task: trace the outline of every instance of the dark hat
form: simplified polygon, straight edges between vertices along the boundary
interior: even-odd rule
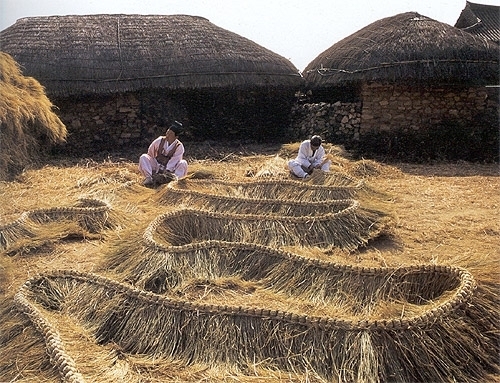
[[[319,147],[321,145],[322,141],[321,137],[317,135],[315,135],[311,137],[310,141],[311,145],[315,147]]]
[[[182,123],[178,122],[179,121],[175,121],[170,125],[169,129],[171,130],[177,135],[182,131],[182,127],[183,127]]]

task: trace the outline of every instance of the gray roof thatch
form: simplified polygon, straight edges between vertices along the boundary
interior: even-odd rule
[[[344,85],[357,82],[380,81],[384,82],[417,81],[440,83],[498,83],[499,51],[498,45],[483,38],[477,37],[444,23],[439,22],[414,12],[408,12],[374,22],[335,44],[315,58],[305,69],[303,73],[308,84],[311,88]]]
[[[231,86],[300,86],[303,80],[297,68],[288,60],[248,39],[212,24],[206,18],[184,15],[103,15],[92,15],[33,17],[19,19],[16,23],[0,32],[1,50],[11,55],[23,68],[25,75],[34,77],[46,87],[47,94],[64,96],[91,93],[108,93],[151,88],[207,88]]]
[[[500,42],[500,6],[477,4],[467,1],[465,7],[462,11],[455,25],[455,27],[462,29],[474,35],[481,36],[493,41]]]

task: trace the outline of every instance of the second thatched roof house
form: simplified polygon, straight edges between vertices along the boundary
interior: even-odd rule
[[[357,116],[356,123],[346,127],[336,120],[324,128],[331,139],[378,152],[396,154],[400,151],[422,152],[427,150],[442,151],[440,146],[448,137],[442,133],[447,128],[470,136],[468,127],[484,118],[488,109],[493,117],[499,99],[484,86],[499,83],[499,50],[497,44],[414,12],[408,12],[379,20],[338,42],[316,57],[304,70],[304,76],[317,101],[335,102],[348,95]],[[495,132],[482,132],[476,134],[489,136]],[[461,145],[452,143],[448,140],[445,145]],[[466,144],[457,150],[467,150]],[[492,148],[496,143],[490,142]]]
[[[303,82],[303,78],[290,61],[248,39],[212,24],[206,18],[184,15],[104,15],[32,17],[20,19],[12,26],[0,32],[1,49],[15,58],[23,68],[25,75],[35,77],[46,89],[47,94],[59,108],[59,113],[70,133],[68,144],[107,150],[129,144],[145,146],[162,131],[162,125],[177,119],[184,123],[193,138],[218,137],[254,137],[279,135],[283,126],[288,120],[287,110],[294,99],[294,92]]]

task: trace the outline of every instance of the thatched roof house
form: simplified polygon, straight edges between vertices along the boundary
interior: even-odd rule
[[[94,149],[95,142],[89,142],[89,137],[101,142],[100,149],[107,149],[130,143],[143,146],[160,133],[163,125],[174,119],[182,120],[186,127],[192,128],[191,137],[215,137],[229,132],[232,136],[262,135],[268,132],[279,135],[276,129],[281,129],[288,119],[283,112],[293,100],[295,91],[304,81],[298,70],[290,61],[250,40],[212,24],[205,18],[186,15],[102,15],[32,17],[20,19],[13,25],[0,32],[1,51],[9,53],[22,65],[25,73],[38,79],[60,110],[61,117],[67,124],[71,133],[68,142],[75,144],[85,142]],[[238,113],[242,105],[255,105],[255,109],[248,113]],[[274,99],[284,102],[275,107],[268,101]],[[250,129],[241,133],[240,128]]]
[[[289,85],[296,86],[301,83],[301,76],[290,61],[241,36],[212,24],[206,18],[184,15],[102,15],[32,17],[19,19],[14,25],[0,32],[2,50],[12,55],[25,69],[26,74],[37,78],[46,88],[49,95],[76,95],[92,93],[111,93],[150,88],[209,88],[229,86],[275,86]]]
[[[322,133],[334,141],[362,148],[368,151],[399,153],[420,153],[430,150],[438,152],[437,156],[446,156],[439,145],[450,137],[442,132],[450,128],[464,140],[453,145],[462,151],[455,156],[462,157],[463,150],[471,146],[471,142],[467,137],[472,134],[475,139],[482,140],[486,136],[491,153],[497,157],[498,127],[498,94],[485,86],[499,83],[499,45],[493,42],[414,12],[408,12],[376,21],[333,45],[308,64],[304,71],[307,87],[312,90],[315,102],[324,101],[333,103],[338,100],[356,103],[349,109],[355,118],[342,117],[341,121],[329,121]],[[473,124],[479,125],[480,132],[471,133],[468,129]],[[478,152],[484,149],[483,142],[478,142]],[[405,141],[414,147],[401,146]],[[440,140],[433,132],[440,132]],[[433,157],[436,153],[428,153],[427,157]],[[348,100],[341,99],[346,95],[350,96]],[[483,121],[486,114],[488,122]]]
[[[500,43],[500,6],[478,4],[467,1],[465,7],[462,11],[455,25],[455,27],[459,28],[472,34],[477,36],[481,36],[489,40]]]
[[[309,86],[314,88],[358,82],[379,81],[397,82],[402,81],[441,83],[464,83],[462,82],[489,84],[498,82],[499,76],[498,68],[499,60],[499,48],[482,39],[446,24],[421,15],[415,12],[408,12],[376,21],[333,45],[310,62],[304,70],[304,76]]]

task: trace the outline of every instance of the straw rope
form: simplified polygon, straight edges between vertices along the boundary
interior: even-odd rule
[[[159,242],[154,238],[168,239],[167,245],[178,246],[210,239],[220,239],[232,242],[244,242],[261,244],[273,247],[290,246],[300,246],[337,247],[349,250],[353,250],[367,243],[368,239],[373,238],[379,231],[375,220],[367,214],[358,213],[359,204],[356,200],[344,201],[343,208],[331,213],[303,216],[268,214],[251,214],[221,213],[187,208],[163,214],[157,217],[146,229],[144,237],[147,244],[153,247],[159,247]]]
[[[25,313],[43,337],[50,360],[65,382],[85,382],[82,373],[66,350],[59,334],[43,313],[54,310],[77,319],[103,345],[111,342],[127,353],[179,359],[186,363],[226,363],[244,368],[251,361],[294,372],[311,370],[328,381],[442,381],[455,376],[481,376],[483,369],[494,370],[498,367],[495,356],[498,349],[487,321],[478,323],[474,318],[484,315],[482,304],[471,300],[478,287],[470,272],[457,266],[421,265],[402,267],[363,267],[313,259],[282,250],[283,246],[312,246],[357,249],[380,232],[378,213],[364,211],[353,197],[360,186],[342,177],[345,186],[312,185],[297,181],[263,180],[242,183],[210,180],[184,180],[172,182],[160,191],[159,199],[178,205],[181,209],[159,214],[144,230],[140,252],[121,255],[130,259],[116,276],[122,280],[71,270],[56,270],[32,277],[19,290],[13,299],[19,311]],[[264,289],[292,299],[301,299],[341,308],[344,313],[337,315],[320,313],[306,314],[299,310],[264,307],[196,302],[176,297],[176,289],[192,280],[212,280],[233,277],[258,283]],[[25,213],[16,221],[0,230],[6,245],[22,235],[31,233],[29,222],[40,224],[59,219],[75,217],[90,228],[103,227],[111,207],[101,200],[85,199],[77,207],[45,209]],[[373,317],[374,307],[382,302],[393,304],[401,303],[420,308],[405,314],[398,310]],[[467,361],[468,375],[456,375],[463,370],[462,359]],[[443,335],[449,344],[435,344]]]
[[[104,229],[113,227],[113,223],[110,217],[111,206],[106,202],[102,200],[90,198],[80,198],[78,203],[74,206],[62,207],[56,207],[44,209],[39,209],[23,212],[19,218],[0,227],[0,247],[4,249],[11,247],[14,243],[23,238],[33,238],[36,234],[37,226],[57,221],[65,221],[63,220],[75,221],[84,229],[92,233],[96,233]]]
[[[73,361],[65,351],[59,336],[28,297],[42,295],[40,288],[47,280],[52,282],[51,288],[44,291],[57,295],[52,297],[74,315],[87,322],[94,328],[99,342],[106,343],[112,340],[130,352],[148,354],[157,356],[166,355],[194,361],[217,362],[244,362],[249,358],[257,356],[263,360],[272,356],[281,367],[312,365],[318,372],[327,377],[331,377],[329,348],[346,351],[342,349],[342,339],[349,340],[349,333],[356,332],[365,337],[374,332],[381,337],[392,337],[396,333],[410,330],[414,333],[423,333],[450,316],[470,299],[475,287],[473,276],[464,269],[440,266],[426,267],[416,266],[383,271],[388,274],[436,273],[440,275],[448,275],[457,285],[450,299],[416,316],[407,319],[395,318],[380,320],[349,320],[327,317],[317,317],[271,309],[197,303],[170,298],[142,290],[95,274],[66,270],[55,271],[31,278],[21,287],[15,299],[20,310],[28,315],[38,330],[43,334],[52,363],[57,367],[64,381],[71,382],[84,382]],[[196,348],[205,350],[221,342],[215,337],[223,333],[227,335],[225,340],[231,347],[223,347],[226,351],[211,357],[210,353],[196,352]],[[373,275],[375,269],[336,265],[337,269],[360,275]],[[182,341],[183,333],[192,335],[192,342],[198,344],[193,348]],[[75,302],[65,302],[65,297],[74,295]],[[150,337],[151,332],[162,333],[162,337]],[[81,299],[87,302],[86,307],[82,308]],[[303,355],[313,355],[310,360]],[[211,333],[215,327],[217,335]]]
[[[146,304],[154,304],[170,310],[187,311],[196,313],[217,314],[226,314],[232,316],[256,317],[264,319],[268,318],[280,320],[293,324],[306,325],[312,327],[318,327],[324,330],[333,330],[337,328],[351,331],[368,330],[407,330],[413,327],[424,328],[447,316],[470,299],[476,286],[473,276],[467,270],[457,267],[431,265],[381,269],[348,266],[342,265],[331,265],[341,271],[345,271],[354,275],[367,276],[371,275],[375,272],[381,272],[386,274],[403,276],[421,273],[435,273],[441,276],[445,275],[458,286],[454,289],[452,297],[440,304],[413,317],[407,319],[395,318],[380,320],[359,320],[355,321],[326,317],[312,317],[289,312],[260,308],[250,308],[196,303],[170,298],[150,292],[92,273],[86,273],[73,270],[57,270],[31,278],[21,287],[15,299],[23,307],[29,305],[28,295],[31,290],[43,280],[63,280],[76,281],[77,285],[84,284],[94,285],[105,290],[110,293],[120,294]],[[41,315],[39,310],[34,307],[28,310],[38,321]]]
[[[305,203],[297,200],[289,200],[265,198],[249,198],[215,194],[213,195],[193,190],[184,190],[172,188],[167,188],[161,199],[175,205],[182,204],[189,206],[196,206],[203,209],[207,209],[229,213],[249,214],[256,211],[275,214],[285,215],[296,215],[298,216],[309,215],[313,216],[325,212],[336,211],[341,207],[345,207],[346,204],[357,203],[353,199],[318,201],[313,201]],[[343,194],[342,190],[338,193]]]
[[[56,367],[63,381],[69,383],[84,383],[85,381],[83,377],[79,372],[73,359],[66,352],[62,341],[58,332],[42,314],[40,310],[33,305],[26,296],[26,292],[30,289],[30,280],[23,285],[13,299],[18,310],[28,316],[33,325],[41,334],[44,338],[47,351],[52,365]]]
[[[318,185],[290,179],[265,179],[253,180],[250,182],[238,182],[219,180],[192,179],[186,178],[175,182],[169,183],[161,195],[159,200],[166,201],[170,195],[174,190],[178,194],[184,193],[184,195],[192,194],[199,197],[203,194],[210,196],[227,196],[254,199],[295,200],[309,203],[332,200],[353,198],[364,187],[364,183],[346,175],[336,176],[328,174],[329,180],[329,185]]]
[[[457,276],[462,270],[428,265],[391,269],[357,267],[310,259],[306,257],[253,243],[229,242],[214,240],[189,244],[175,248],[163,246],[150,240],[145,240],[152,246],[144,251],[143,257],[125,278],[135,285],[154,292],[162,292],[181,284],[181,280],[197,279],[214,279],[224,276],[240,275],[247,280],[257,280],[266,288],[291,294],[310,300],[317,299],[334,304],[344,301],[349,295],[349,304],[355,312],[369,311],[371,301],[376,300],[400,300],[420,304],[425,301],[434,299],[445,291],[459,285]],[[464,275],[465,290],[470,292],[474,284],[470,277]],[[175,271],[175,278],[168,280],[171,275],[165,274],[166,270]],[[347,309],[345,302],[343,306]]]

